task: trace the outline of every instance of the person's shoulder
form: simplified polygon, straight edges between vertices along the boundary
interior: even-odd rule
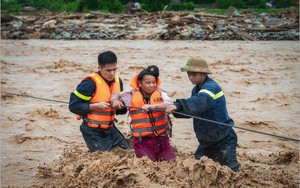
[[[96,84],[95,83],[93,79],[91,78],[93,77],[95,73],[91,73],[91,74],[85,76],[82,80],[79,85],[83,86],[84,87],[89,87],[91,84],[92,86]]]
[[[156,91],[162,96],[168,96],[169,98],[168,94],[169,93],[165,90],[161,88],[157,88]]]
[[[218,81],[216,81],[212,78],[208,77],[205,81],[204,83],[210,85],[220,85],[216,82]]]
[[[95,84],[94,80],[90,77],[87,77],[87,78],[81,81],[80,85],[84,87],[88,87],[96,85]]]
[[[211,78],[207,78],[207,79],[204,83],[202,87],[202,89],[206,89],[211,91],[212,92],[219,92],[217,91],[221,90],[221,88],[217,82],[213,79]]]
[[[76,90],[80,93],[87,96],[91,96],[95,91],[96,87],[96,85],[92,79],[91,78],[87,78],[83,80],[82,80],[78,86],[77,86]]]
[[[93,80],[93,77],[96,77],[100,75],[96,72],[92,72],[94,73],[90,73],[90,74],[85,76],[82,81],[89,80]]]
[[[159,86],[156,90],[159,92],[165,92],[167,91],[161,88]]]

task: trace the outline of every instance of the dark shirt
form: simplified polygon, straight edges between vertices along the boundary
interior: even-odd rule
[[[230,117],[227,112],[225,96],[223,95],[215,98],[210,95],[216,95],[222,91],[220,86],[211,78],[207,77],[201,87],[195,86],[192,91],[192,97],[185,99],[177,99],[175,103],[177,110],[183,113],[223,123],[233,125],[234,121]],[[232,129],[231,127],[193,118],[194,129],[196,136],[200,143],[204,146],[215,145],[216,143],[220,142],[226,138],[228,134]],[[174,116],[177,117],[182,118],[182,116],[175,113],[174,112]]]
[[[73,92],[70,94],[69,109],[70,111],[74,113],[83,117],[86,117],[86,115],[89,111],[90,102],[88,101],[83,100],[78,97]],[[84,80],[77,86],[76,90],[81,94],[85,96],[89,96],[92,97],[96,90],[96,85],[92,79],[90,78]],[[125,107],[124,109],[116,111],[116,114],[125,114],[127,113],[127,109]],[[100,72],[97,73],[106,81],[106,83],[110,86],[113,82],[114,84],[115,80],[109,81],[102,77]],[[121,91],[123,91],[123,83],[120,77],[119,80]]]

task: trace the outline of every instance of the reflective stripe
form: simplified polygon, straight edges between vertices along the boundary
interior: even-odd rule
[[[145,118],[136,120],[132,120],[131,122],[132,124],[145,123],[151,123],[152,121],[157,122],[155,121],[160,121],[166,118],[166,116],[161,116],[159,117],[154,117],[150,119],[149,118]]]
[[[213,98],[215,100],[223,96],[224,95],[223,91],[218,92],[220,93],[215,94],[208,90],[204,89],[203,89],[199,91],[199,93],[202,92],[207,94]]]
[[[86,100],[87,100],[87,101],[91,99],[92,97],[87,96],[80,94],[76,89],[73,93],[78,97],[81,99]]]

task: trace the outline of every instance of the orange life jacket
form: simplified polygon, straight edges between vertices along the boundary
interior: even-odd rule
[[[132,96],[131,104],[132,108],[130,108],[130,116],[132,120],[131,123],[131,130],[134,137],[137,137],[141,139],[141,137],[153,135],[160,135],[166,132],[167,128],[169,127],[168,120],[168,119],[164,111],[154,110],[152,110],[148,112],[143,112],[141,108],[133,108],[136,107],[141,107],[145,104],[144,101],[143,97],[137,85],[137,76],[135,76],[135,77],[131,83],[131,86],[135,88],[131,90]],[[160,80],[158,80],[157,88],[156,89],[151,95],[149,103],[152,104],[158,104],[163,102],[161,95],[161,90],[157,89],[160,83]]]
[[[119,80],[119,78],[116,74],[115,78],[115,82],[111,84],[110,88],[105,80],[97,73],[93,73],[90,75],[85,77],[83,80],[90,78],[93,80],[96,85],[96,90],[90,101],[90,103],[106,102],[110,102],[111,96],[112,94],[117,92],[121,92]],[[115,111],[110,107],[104,110],[90,110],[88,113],[86,118],[84,118],[84,121],[86,121],[88,127],[107,129],[111,128],[113,126],[113,122],[115,118]]]

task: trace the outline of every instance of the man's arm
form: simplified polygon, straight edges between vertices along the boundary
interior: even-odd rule
[[[174,102],[174,104],[168,105],[166,109],[166,113],[170,114],[173,113],[173,116],[177,118],[189,118],[191,117],[184,116],[180,114],[174,113],[175,112],[173,111],[178,112],[182,111],[182,108],[178,103]]]
[[[205,93],[197,93],[197,94],[192,96],[192,97],[185,99],[176,99],[176,100],[173,105],[171,105],[166,109],[167,113],[172,113],[173,111],[177,111],[183,113],[197,116],[210,108],[214,107],[216,105],[215,104],[211,97]],[[182,115],[181,115],[174,113],[173,112],[174,117],[187,117]]]
[[[71,112],[81,116],[83,116],[85,117],[88,112],[90,107],[90,103],[89,102],[92,97],[92,96],[95,91],[95,84],[91,79],[87,79],[87,80],[82,81],[77,87],[75,91],[70,94],[69,109]]]

